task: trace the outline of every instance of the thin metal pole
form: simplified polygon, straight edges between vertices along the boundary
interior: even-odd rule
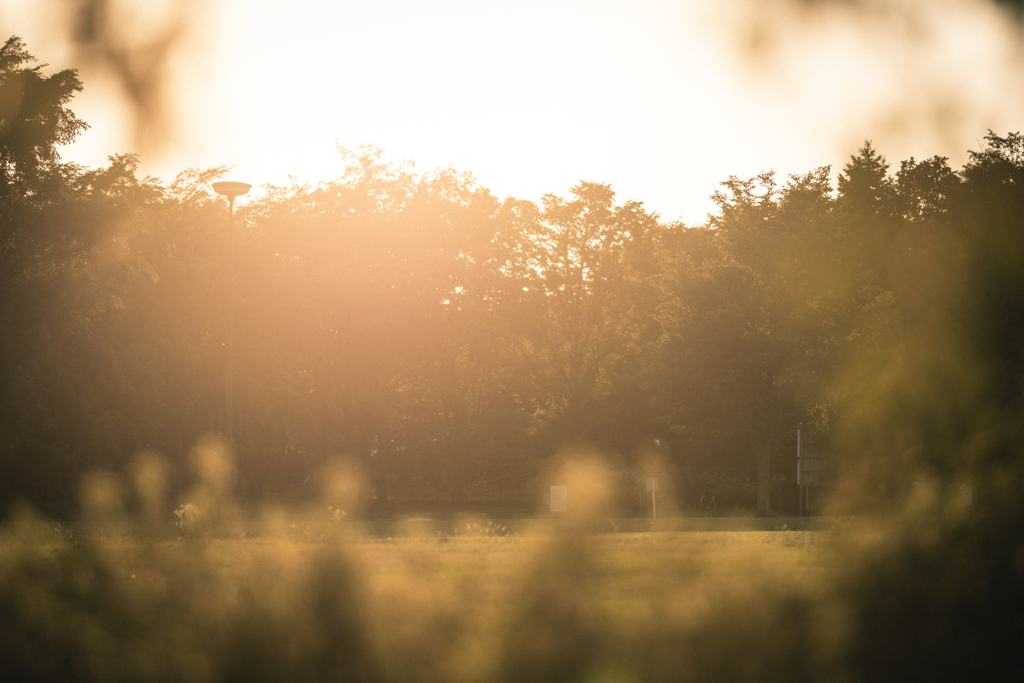
[[[227,448],[229,452],[233,450],[233,208],[234,198],[232,195],[229,199],[229,253],[228,274],[229,278],[228,295],[228,323],[227,346],[226,375],[226,434]]]
[[[801,449],[801,431],[802,423],[798,424],[797,437],[797,472],[798,494],[798,506],[799,516],[803,517],[804,509],[804,491],[802,485],[802,472]]]
[[[655,520],[657,516],[656,513],[656,492],[652,490],[652,509],[653,517]]]

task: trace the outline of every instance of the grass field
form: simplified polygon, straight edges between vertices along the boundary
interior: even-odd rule
[[[12,519],[0,537],[0,667],[6,681],[322,681],[498,683],[541,682],[913,680],[918,670],[939,681],[986,664],[994,681],[1019,667],[1015,636],[1020,619],[1019,562],[974,530],[986,528],[960,511],[952,517],[921,516],[875,521],[816,518],[709,518],[627,519],[452,516],[441,520],[407,517],[349,519],[326,508],[315,514],[270,510],[254,521],[223,512],[220,523],[192,529],[98,517],[72,528],[23,514]]]
[[[116,480],[100,475],[86,483],[80,522],[55,524],[24,509],[12,516],[0,537],[0,659],[8,679],[26,681],[321,681],[496,683],[587,681],[729,681],[816,680],[840,671],[837,644],[843,642],[840,587],[849,555],[835,539],[848,535],[849,522],[822,518],[682,517],[651,519],[602,517],[607,490],[601,469],[579,466],[572,514],[529,516],[515,506],[437,514],[408,505],[340,511],[342,494],[303,506],[242,507],[227,494],[225,480],[208,476],[171,517],[140,484],[135,517],[126,517]]]
[[[281,518],[250,527],[245,537],[194,539],[159,534],[151,540],[123,526],[93,527],[87,532],[55,533],[40,520],[11,530],[0,543],[1,658],[19,663],[19,675],[26,680],[320,680],[339,674],[346,680],[418,681],[661,680],[683,666],[696,675],[704,666],[682,646],[712,623],[737,610],[770,620],[773,594],[818,600],[834,569],[827,530],[793,530],[790,525],[827,526],[822,520],[660,519],[652,531],[634,532],[622,528],[651,526],[650,520],[402,519],[320,524]],[[717,647],[730,646],[725,635]]]
[[[677,531],[594,533],[583,537],[563,535],[561,529],[540,525],[519,532],[490,523],[451,532],[387,536],[355,534],[338,541],[257,539],[221,540],[207,543],[203,551],[208,560],[233,581],[244,582],[271,565],[283,576],[301,577],[325,551],[340,550],[364,584],[366,603],[371,614],[382,614],[381,607],[389,604],[394,612],[408,611],[402,602],[415,603],[417,612],[428,614],[460,605],[466,611],[510,608],[539,573],[564,571],[566,547],[588,571],[588,592],[582,597],[597,610],[610,609],[620,613],[642,613],[671,594],[671,600],[690,604],[718,591],[735,593],[737,585],[753,579],[796,590],[820,589],[834,565],[827,548],[830,531]],[[384,633],[389,627],[386,618],[379,626]],[[165,546],[170,553],[179,542]]]

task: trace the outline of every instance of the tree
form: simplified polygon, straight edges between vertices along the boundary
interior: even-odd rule
[[[802,176],[794,176],[780,189],[772,172],[746,180],[731,177],[714,196],[719,208],[700,239],[689,238],[695,256],[682,251],[667,258],[664,301],[659,311],[664,332],[654,351],[654,368],[648,370],[661,416],[693,445],[724,444],[755,453],[758,513],[772,514],[770,490],[772,451],[777,437],[800,417],[812,415],[819,404],[828,361],[839,335],[834,316],[836,305],[828,284],[835,265],[831,191],[827,166]]]
[[[46,76],[18,37],[11,37],[0,50],[0,316],[5,321],[0,333],[1,457],[8,473],[0,495],[6,503],[19,494],[50,505],[59,500],[66,510],[74,497],[70,494],[84,468],[113,457],[122,426],[111,407],[119,401],[117,381],[112,381],[119,359],[108,346],[102,325],[108,312],[123,304],[126,285],[144,269],[126,240],[135,225],[131,217],[138,196],[127,197],[129,184],[146,194],[135,179],[133,158],[114,158],[109,169],[87,173],[79,167],[59,162],[58,149],[87,127],[66,106],[82,85],[73,69]]]
[[[617,369],[639,355],[644,342],[639,338],[651,323],[655,304],[643,270],[654,267],[654,246],[659,236],[658,220],[633,201],[616,207],[609,185],[583,182],[572,189],[569,200],[546,194],[534,237],[536,258],[523,301],[523,352],[536,387],[536,416],[554,448],[576,443],[609,446],[607,438],[623,437],[622,426],[631,434],[635,430],[618,420],[608,423],[610,405],[622,406],[616,393]]]
[[[90,467],[115,468],[135,445],[138,409],[149,401],[131,402],[152,395],[134,374],[143,368],[139,357],[119,344],[118,321],[131,303],[138,282],[156,275],[140,253],[138,235],[148,197],[159,196],[159,190],[135,176],[135,159],[115,156],[109,168],[85,173],[74,166],[60,166],[46,173],[42,190],[9,200],[2,221],[7,239],[0,257],[0,312],[5,322],[0,335],[0,362],[2,459],[9,474],[0,496],[6,503],[16,496],[26,497],[48,508],[66,510],[71,506],[79,476]]]
[[[12,184],[17,183],[21,192],[30,190],[29,184],[36,179],[41,171],[52,168],[59,161],[58,146],[72,142],[87,126],[66,107],[75,94],[83,89],[76,70],[67,69],[48,76],[43,75],[41,66],[28,66],[37,60],[26,50],[23,40],[16,36],[8,39],[0,50],[0,187],[7,195]]]

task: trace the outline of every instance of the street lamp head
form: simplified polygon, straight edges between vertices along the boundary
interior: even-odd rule
[[[232,199],[237,196],[244,195],[251,189],[251,185],[244,183],[232,181],[214,182],[212,186],[217,193],[228,197]]]

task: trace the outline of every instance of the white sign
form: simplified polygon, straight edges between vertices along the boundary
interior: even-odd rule
[[[567,486],[551,486],[550,491],[550,512],[567,512]]]
[[[646,478],[646,492],[654,492],[658,491],[658,478]]]

